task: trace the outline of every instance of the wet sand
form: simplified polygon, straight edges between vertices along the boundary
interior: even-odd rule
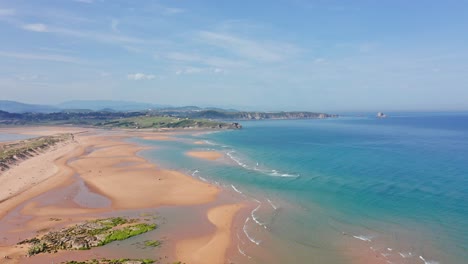
[[[0,251],[11,258],[8,263],[22,263],[26,261],[25,256],[27,249],[15,246],[20,240],[50,228],[56,228],[88,219],[97,218],[106,214],[139,209],[157,208],[161,206],[185,206],[206,204],[217,200],[221,190],[219,187],[197,180],[179,172],[160,168],[136,154],[146,148],[123,140],[131,134],[127,132],[111,132],[95,130],[87,133],[76,134],[74,142],[29,159],[8,171],[8,185],[0,184],[0,193],[9,193],[0,204],[0,232],[4,238],[0,242]],[[231,221],[242,205],[238,204],[228,204],[206,209],[207,220],[215,226],[215,231],[202,235],[203,239],[197,240],[195,250],[192,242],[182,242],[181,247],[177,246],[177,256],[183,257],[185,262],[194,264],[201,255],[206,263],[224,263],[227,250],[230,246],[231,236]],[[145,132],[141,137],[156,140],[174,140],[166,133],[162,135],[149,135]],[[60,131],[60,128],[48,128],[43,131],[39,128],[33,128],[31,133],[41,135]],[[22,177],[20,184],[12,191],[12,186],[16,186],[15,179]],[[86,204],[97,200],[103,201],[97,206]],[[28,258],[28,263],[36,257]],[[181,241],[192,241],[186,238]],[[139,136],[136,132],[131,136]],[[42,254],[41,259],[47,258]]]
[[[236,213],[242,208],[242,204],[230,204],[213,208],[208,211],[207,216],[208,219],[216,228],[212,234],[181,241],[176,245],[177,256],[181,261],[194,264],[215,263],[224,263],[231,239],[232,221]]]
[[[219,152],[215,151],[188,151],[190,152],[186,152],[186,155],[197,158],[202,159],[211,160],[215,160],[219,159],[223,157],[223,154]]]

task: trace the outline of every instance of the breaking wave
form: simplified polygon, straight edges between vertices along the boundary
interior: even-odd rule
[[[244,223],[243,229],[244,233],[249,240],[250,241],[255,244],[259,246],[261,241],[258,241],[256,240],[248,234],[247,229],[247,224],[250,219],[250,217],[247,217],[246,221]]]

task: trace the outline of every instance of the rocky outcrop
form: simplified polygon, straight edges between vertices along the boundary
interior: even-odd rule
[[[155,263],[155,261],[151,259],[92,259],[94,260],[80,261],[72,261],[62,262],[65,264],[148,264]]]
[[[129,219],[118,217],[90,221],[57,231],[51,231],[41,237],[37,237],[21,241],[17,244],[26,244],[30,246],[28,252],[29,256],[45,252],[56,252],[59,250],[86,250],[95,247],[101,246],[117,240],[121,240],[150,231],[156,228],[156,224],[143,223],[136,219]]]

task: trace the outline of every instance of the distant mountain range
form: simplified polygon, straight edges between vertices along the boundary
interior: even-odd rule
[[[210,108],[203,108],[195,106],[172,107],[172,106],[124,101],[95,100],[91,101],[79,100],[69,101],[56,105],[50,106],[46,105],[26,104],[20,102],[0,100],[0,110],[5,112],[1,114],[5,118],[12,118],[16,120],[58,120],[83,119],[92,120],[101,119],[106,120],[118,118],[140,116],[162,116],[182,118],[203,119],[234,120],[251,120],[274,119],[305,119],[328,118],[338,117],[337,115],[322,113],[302,111],[286,112],[251,112],[239,111],[234,109]]]
[[[57,107],[45,105],[29,104],[28,104],[17,102],[16,101],[0,100],[0,110],[12,113],[23,113],[27,112],[44,113],[58,112],[62,110]]]
[[[127,101],[97,100],[74,100],[68,101],[55,105],[50,105],[28,104],[15,101],[4,100],[0,100],[0,110],[12,113],[28,113],[26,112],[37,113],[70,112],[79,112],[102,111],[110,112],[149,111],[180,112],[192,111],[213,110],[219,111],[238,112],[234,109],[225,109],[209,107],[207,108],[203,108],[195,106],[187,106],[177,107],[166,105],[146,103]]]
[[[68,101],[58,104],[57,107],[61,109],[87,109],[95,111],[102,111],[106,110],[111,111],[138,111],[155,109],[159,109],[169,107],[168,105],[162,105],[156,104],[126,101],[99,100],[71,100],[73,101]]]

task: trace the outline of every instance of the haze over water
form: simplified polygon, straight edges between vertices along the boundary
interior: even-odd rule
[[[232,131],[201,135],[210,144],[199,148],[223,151],[227,162],[214,162],[194,160],[181,154],[186,149],[194,149],[191,143],[157,142],[159,148],[145,153],[147,157],[153,157],[165,166],[182,170],[204,180],[220,184],[237,192],[259,205],[246,222],[237,232],[239,252],[248,256],[239,256],[241,263],[284,263],[292,261],[314,261],[320,263],[350,263],[354,260],[387,261],[394,263],[465,263],[468,258],[467,251],[468,187],[468,113],[397,113],[384,120],[373,117],[343,117],[338,119],[243,122],[244,128],[240,131]],[[156,144],[146,140],[145,144]]]

